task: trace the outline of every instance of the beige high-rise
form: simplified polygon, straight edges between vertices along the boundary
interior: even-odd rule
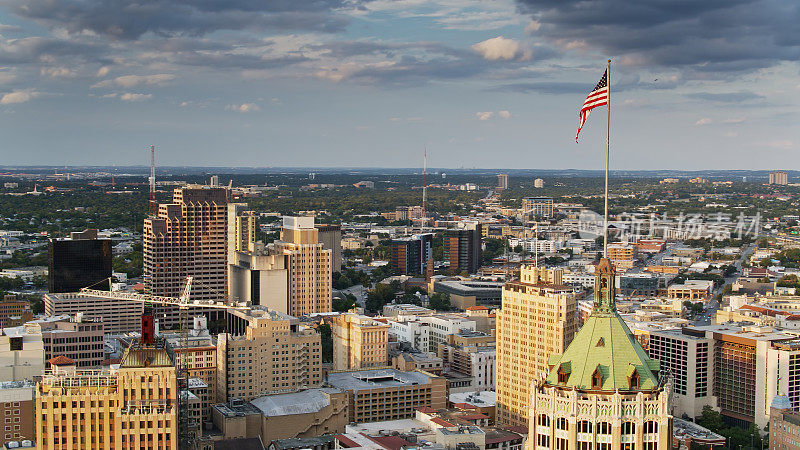
[[[252,250],[251,247],[255,241],[256,219],[254,212],[247,210],[247,205],[244,203],[228,203],[227,210],[228,264],[233,264],[235,252],[244,252]]]
[[[242,399],[248,401],[258,397],[274,393],[292,391],[303,388],[317,387],[322,382],[321,367],[321,343],[320,336],[315,330],[301,326],[298,319],[276,311],[261,309],[252,309],[249,314],[239,311],[230,311],[235,320],[246,323],[243,335],[235,336],[226,333],[218,335],[217,344],[217,402],[225,402],[232,398]]]
[[[333,341],[333,361],[335,370],[355,370],[388,366],[388,357],[387,353],[389,324],[377,321],[370,317],[352,313],[338,315],[334,320],[332,329]]]
[[[139,449],[143,448],[163,450],[177,449],[177,414],[176,377],[173,357],[171,351],[163,347],[152,346],[148,347],[135,344],[124,353],[119,370],[111,372],[84,370],[76,371],[74,366],[60,366],[43,377],[36,390],[37,446],[38,450],[119,449]]]
[[[281,251],[286,258],[285,267],[288,271],[289,314],[296,317],[321,312],[330,312],[332,308],[332,280],[331,275],[332,251],[324,248],[323,244],[319,242],[317,229],[314,225],[314,217],[284,217],[283,224],[280,234],[280,240],[274,243],[275,247]]]
[[[496,367],[495,377],[497,416],[498,423],[527,426],[531,382],[548,370],[547,360],[550,354],[562,354],[571,341],[576,331],[576,299],[571,287],[546,282],[561,280],[560,271],[541,269],[524,265],[521,269],[521,281],[511,281],[505,284],[502,291],[502,305],[497,314]]]
[[[227,189],[205,186],[189,186],[175,189],[172,203],[159,205],[157,216],[144,219],[143,238],[143,271],[146,289],[156,295],[178,297],[185,284],[187,276],[194,276],[191,292],[191,300],[221,300],[226,298],[227,244]]]

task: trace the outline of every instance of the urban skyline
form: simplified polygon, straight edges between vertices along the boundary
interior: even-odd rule
[[[798,41],[794,31],[799,7],[787,0],[694,3],[675,6],[655,1],[637,2],[635,7],[619,0],[604,0],[578,9],[575,1],[554,3],[540,0],[459,1],[441,0],[296,2],[291,4],[232,2],[192,5],[169,1],[138,10],[119,8],[104,0],[82,2],[38,1],[0,3],[0,108],[5,113],[0,129],[6,137],[5,164],[138,164],[146,144],[158,144],[160,164],[291,166],[312,162],[319,166],[410,166],[427,144],[430,166],[447,166],[454,160],[467,167],[513,167],[592,168],[602,166],[603,118],[588,121],[580,146],[572,143],[580,103],[601,74],[607,58],[612,58],[612,169],[761,167],[770,158],[797,163],[798,128],[785,126],[797,119]]]

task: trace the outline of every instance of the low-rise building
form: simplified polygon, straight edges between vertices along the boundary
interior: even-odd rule
[[[78,314],[72,317],[61,316],[35,321],[41,328],[46,360],[62,355],[72,359],[79,368],[98,368],[102,361],[106,359],[104,348],[104,327],[103,323],[84,318],[82,314]]]
[[[349,422],[367,422],[381,420],[401,419],[414,416],[414,411],[420,407],[444,408],[446,404],[446,382],[444,378],[420,371],[404,372],[392,369],[331,373],[328,378],[328,384],[334,387],[348,392],[349,406]]]
[[[79,293],[48,293],[43,296],[45,315],[49,317],[66,315],[71,316],[81,313],[84,318],[98,321],[103,323],[107,333],[118,334],[139,331],[141,317],[143,313],[143,303],[119,299],[108,296],[92,296]]]
[[[709,280],[686,280],[681,284],[671,284],[667,290],[669,299],[694,300],[700,300],[704,301],[709,299],[713,291],[714,286],[714,282]]]

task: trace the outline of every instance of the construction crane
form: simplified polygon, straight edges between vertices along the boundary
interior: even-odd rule
[[[89,287],[80,289],[77,295],[92,297],[102,297],[142,303],[144,307],[142,319],[142,343],[153,343],[154,336],[145,336],[146,329],[152,330],[152,325],[154,318],[152,314],[152,305],[157,304],[177,307],[179,312],[179,348],[188,349],[188,337],[189,333],[188,318],[189,307],[216,309],[246,310],[246,307],[231,305],[223,301],[203,300],[190,301],[191,288],[195,278],[187,275],[185,284],[179,297],[174,297],[116,291],[97,290],[90,288],[106,281],[111,281],[110,277]],[[191,450],[196,449],[196,432],[195,425],[190,419],[189,414],[188,395],[185,399],[181,392],[187,391],[189,378],[188,353],[182,359],[176,355],[176,366],[178,421],[178,443],[180,449]]]

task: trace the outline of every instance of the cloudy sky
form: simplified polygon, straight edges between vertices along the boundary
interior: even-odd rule
[[[602,168],[606,114],[595,109],[576,145],[573,139],[583,98],[600,78],[607,59],[612,57],[612,168],[625,169],[797,168],[800,163],[800,2],[791,0],[84,0],[0,0],[0,164],[148,164],[147,144],[157,145],[159,164],[246,166],[368,166],[409,167],[421,165],[423,149],[427,145],[430,167]]]

